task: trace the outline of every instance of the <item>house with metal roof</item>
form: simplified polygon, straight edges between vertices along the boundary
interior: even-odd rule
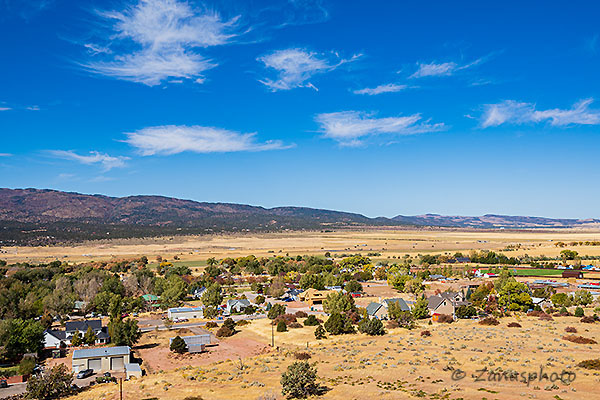
[[[379,303],[372,302],[366,307],[367,313],[370,318],[387,319],[389,318],[389,308],[390,304],[397,304],[402,311],[411,311],[409,306],[404,299],[400,298],[391,298],[389,299],[385,299]]]
[[[125,365],[130,363],[130,350],[129,346],[119,346],[115,347],[110,347],[94,348],[80,349],[73,351],[72,362],[72,370],[76,373],[83,370],[92,369],[95,373],[102,372],[121,372],[125,371]]]
[[[168,318],[174,320],[179,319],[203,318],[203,311],[204,307],[184,307],[168,308]]]

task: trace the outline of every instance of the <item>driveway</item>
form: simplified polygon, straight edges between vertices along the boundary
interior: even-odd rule
[[[17,383],[13,384],[9,384],[8,388],[1,388],[0,391],[0,399],[9,397],[15,395],[20,395],[25,393],[26,391],[26,383]]]

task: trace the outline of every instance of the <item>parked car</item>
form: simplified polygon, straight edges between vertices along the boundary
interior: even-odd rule
[[[7,388],[8,386],[7,381],[5,379],[1,379],[3,380],[0,380],[0,388]]]
[[[91,369],[85,369],[87,370],[80,371],[77,375],[77,379],[83,379],[88,377],[92,375],[93,374],[93,370]]]
[[[111,373],[110,372],[106,372],[102,375],[105,377],[111,377]]]

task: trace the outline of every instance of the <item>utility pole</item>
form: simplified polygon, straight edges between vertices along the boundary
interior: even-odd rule
[[[274,349],[274,326],[273,322],[271,322],[272,330],[272,346]]]
[[[123,395],[122,390],[122,380],[124,379],[120,378],[119,377],[119,382],[120,396],[120,400],[124,399],[123,398],[122,393]]]

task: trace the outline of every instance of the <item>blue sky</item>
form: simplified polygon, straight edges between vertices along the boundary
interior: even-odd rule
[[[283,0],[279,1],[216,1],[136,0],[130,1],[0,0],[0,187],[33,187],[112,195],[157,194],[203,201],[232,202],[265,206],[296,205],[358,212],[372,217],[432,213],[459,215],[502,214],[586,218],[599,216],[600,79],[600,51],[598,19],[600,5],[581,1],[488,2]]]

